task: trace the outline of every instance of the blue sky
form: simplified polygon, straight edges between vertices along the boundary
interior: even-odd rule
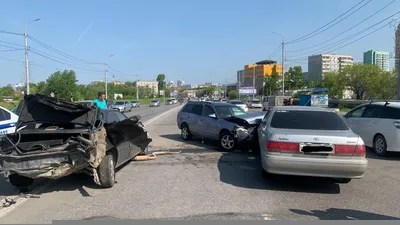
[[[235,81],[236,72],[246,64],[266,59],[276,60],[280,63],[280,52],[270,57],[280,44],[281,37],[271,32],[277,32],[282,34],[287,42],[307,34],[324,25],[359,2],[361,0],[246,0],[124,0],[106,1],[102,0],[34,1],[12,0],[14,1],[2,1],[0,9],[0,30],[22,33],[27,22],[37,18],[42,19],[28,25],[28,34],[38,40],[62,52],[87,61],[102,63],[107,60],[116,78],[123,81],[134,80],[134,75],[139,74],[141,80],[154,80],[158,73],[165,73],[168,81],[182,79],[187,83],[194,83]],[[31,52],[28,59],[32,61],[31,72],[31,82],[37,82],[44,80],[57,69],[75,69],[80,84],[104,78],[102,65],[91,65],[69,59],[50,51],[29,39],[29,45],[33,50],[51,58],[55,56],[61,62],[71,64],[75,67],[55,62]],[[294,56],[311,51],[291,52],[301,49],[308,48],[325,41],[353,26],[393,0],[372,0],[371,2],[339,24],[316,36],[304,41],[287,45],[287,65],[301,65],[307,71],[306,56],[298,57]],[[362,61],[362,52],[372,49],[394,52],[394,29],[387,26],[378,32],[332,53],[353,55],[356,61]],[[0,86],[24,81],[24,51],[1,51],[9,49],[1,45],[11,45],[0,42]],[[388,7],[349,32],[327,43],[333,43],[361,30],[397,12],[400,8],[400,1],[396,1]],[[18,36],[0,33],[0,41],[7,41],[19,45],[23,45],[23,36]],[[322,45],[310,50],[329,50]],[[349,40],[338,47],[348,44]],[[87,33],[81,36],[88,27]],[[313,53],[328,53],[319,51]]]

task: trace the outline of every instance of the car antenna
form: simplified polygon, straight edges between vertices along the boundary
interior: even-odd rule
[[[385,102],[384,106],[386,106],[390,104],[386,99]]]
[[[373,101],[373,99],[370,99],[370,100],[369,104],[370,106]]]

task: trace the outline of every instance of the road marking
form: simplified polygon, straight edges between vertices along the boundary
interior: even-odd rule
[[[266,220],[274,220],[271,218],[272,216],[268,214],[262,214],[263,219]]]
[[[0,218],[4,217],[5,216],[29,200],[29,198],[25,198],[18,196],[20,195],[15,195],[13,196],[8,196],[8,198],[9,198],[15,199],[16,203],[8,207],[2,208],[0,210]],[[50,180],[45,182],[41,184],[30,192],[29,194],[32,194],[37,195],[44,191],[47,188],[57,182],[57,179],[53,180]],[[147,126],[161,118],[171,112],[175,110],[179,109],[184,105],[170,109],[155,117],[143,123],[146,127]]]
[[[155,117],[154,117],[151,119],[143,123],[146,127],[147,126],[151,124],[159,119],[163,117],[167,114],[173,111],[181,108],[183,106],[178,106],[180,107],[176,107],[172,109],[170,109]]]

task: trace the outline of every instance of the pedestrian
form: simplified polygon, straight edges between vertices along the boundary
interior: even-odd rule
[[[99,92],[98,94],[98,98],[93,101],[92,104],[93,105],[97,106],[98,108],[103,109],[107,108],[107,102],[106,97],[104,92]]]

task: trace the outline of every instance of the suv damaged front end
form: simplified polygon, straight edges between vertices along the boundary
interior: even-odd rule
[[[109,144],[111,138],[121,134],[113,134],[113,130],[119,126],[126,126],[126,122],[120,125],[121,121],[106,127],[102,115],[101,110],[94,106],[86,106],[64,101],[54,98],[42,95],[26,95],[19,105],[19,119],[16,126],[16,133],[11,135],[2,136],[0,142],[0,166],[4,173],[9,176],[11,183],[17,187],[20,182],[10,178],[17,176],[24,178],[19,180],[31,180],[39,178],[44,178],[57,179],[78,172],[85,170],[92,172],[96,183],[98,183],[96,169],[102,161],[107,151],[112,145]],[[147,142],[143,147],[144,149],[151,141],[151,139],[145,138]],[[144,128],[135,131],[147,134]],[[132,121],[131,125],[138,125]],[[127,127],[122,127],[125,131]],[[108,127],[112,128],[109,132]]]

